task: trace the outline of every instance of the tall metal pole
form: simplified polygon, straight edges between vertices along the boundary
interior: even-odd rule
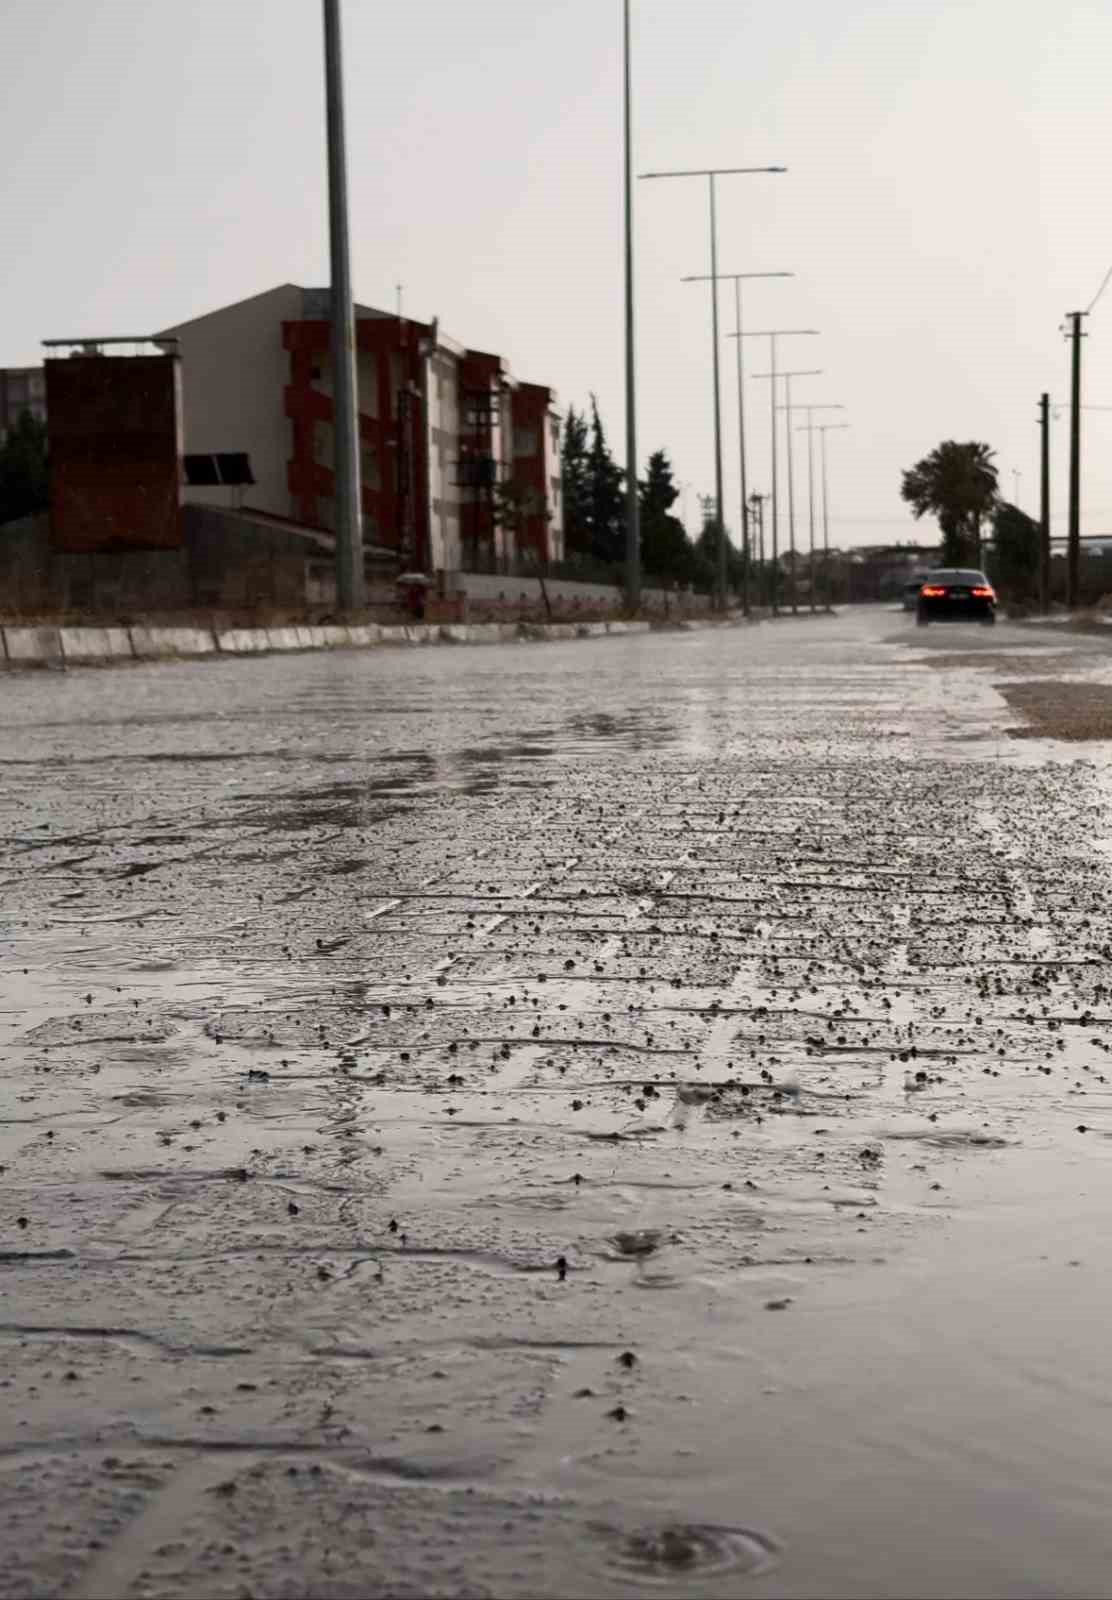
[[[337,602],[340,611],[360,610],[366,603],[362,528],[354,312],[351,278],[343,93],[340,0],[323,0],[327,125],[331,285],[330,300],[333,385],[334,481]]]
[[[832,592],[830,570],[828,506],[827,459],[825,438],[827,430],[826,426],[820,426],[821,476],[822,516],[825,588],[826,596],[826,610],[831,610],[831,596]]]
[[[740,284],[740,276],[735,276],[736,347],[739,431],[740,498],[742,545],[742,603],[743,613],[747,618],[750,614],[750,573],[751,557],[745,438],[743,364],[742,353],[742,306]]]
[[[809,408],[807,431],[808,441],[808,491],[809,513],[809,593],[810,609],[813,615],[816,609],[815,596],[816,577],[815,556],[815,515],[813,437],[814,426]]]
[[[1040,464],[1040,609],[1043,615],[1049,614],[1050,606],[1050,454],[1049,445],[1050,399],[1049,394],[1045,392],[1040,396],[1040,431],[1041,435]]]
[[[814,412],[818,410],[843,409],[841,403],[810,403],[802,407],[807,416],[807,422],[801,426],[801,431],[806,431],[808,435],[808,481],[810,608],[813,614],[816,608],[815,601],[816,578],[815,511],[815,496],[813,434],[818,426],[814,421]]]
[[[755,168],[738,168],[690,169],[652,172],[639,175],[643,179],[708,177],[710,212],[712,317],[715,451],[716,479],[716,512],[719,530],[717,552],[716,599],[723,609],[726,603],[727,574],[721,438],[719,362],[718,336],[717,245],[715,207],[715,178],[719,175],[766,173],[783,173],[788,169],[777,166]]]
[[[1080,541],[1080,418],[1081,370],[1081,320],[1085,312],[1068,313],[1072,325],[1071,396],[1069,473],[1069,508],[1067,574],[1067,606],[1072,609],[1078,605]]]
[[[792,422],[791,379],[793,374],[785,374],[786,415],[787,431],[787,468],[788,490],[789,538],[791,561],[791,607],[793,615],[797,614],[796,554],[795,534],[794,481],[792,439]]]
[[[764,503],[767,497],[755,492],[750,498],[753,509],[750,521],[750,527],[756,526],[757,546],[757,592],[759,600],[766,585],[764,529]]]
[[[826,586],[826,609],[830,611],[832,590],[830,570],[827,465],[826,433],[832,429],[844,429],[852,426],[847,423],[828,423],[818,425],[821,449],[821,478],[824,566]],[[847,563],[847,587],[849,570]]]
[[[747,459],[745,429],[744,383],[744,365],[740,342],[745,335],[741,325],[742,309],[740,284],[743,279],[770,278],[781,278],[793,276],[792,272],[777,271],[685,276],[683,282],[688,283],[709,282],[713,284],[722,279],[733,282],[735,289],[735,331],[730,337],[738,341],[737,368],[739,430],[739,454],[741,502],[742,566],[742,598],[744,614],[749,615],[752,559],[752,544],[749,525],[751,514],[747,493]]]
[[[778,482],[777,417],[777,397],[776,334],[770,335],[771,403],[771,503],[772,521],[771,526],[772,566],[771,611],[773,616],[778,615],[779,548],[778,543],[779,520]]]
[[[636,613],[641,601],[641,568],[635,377],[634,270],[633,257],[631,38],[630,0],[624,0],[624,161],[625,237],[624,241],[625,293],[626,471],[626,587],[628,608]]]
[[[720,374],[718,316],[717,238],[716,226],[715,173],[708,173],[709,193],[713,361],[715,474],[716,511],[718,524],[717,535],[717,608],[725,611],[727,604],[727,576],[726,535],[724,515],[723,474],[721,438]]]

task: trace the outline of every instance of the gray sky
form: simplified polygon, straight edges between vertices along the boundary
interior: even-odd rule
[[[1112,8],[1097,0],[635,0],[636,168],[785,164],[790,174],[720,181],[720,272],[794,269],[798,278],[749,286],[748,326],[818,326],[824,337],[784,341],[785,364],[825,370],[795,385],[798,400],[843,401],[852,430],[829,435],[833,543],[936,536],[932,524],[915,525],[899,501],[900,471],[945,437],[983,439],[997,450],[1003,491],[1037,508],[1037,395],[1069,393],[1062,313],[1089,304],[1112,260],[1107,171]],[[1,7],[4,293],[0,298],[0,365],[38,361],[41,337],[135,333],[163,326],[285,281],[327,281],[320,4],[310,0],[9,0]],[[620,0],[345,0],[345,38],[355,286],[360,299],[390,308],[403,281],[406,310],[473,346],[503,353],[521,378],[554,384],[565,404],[596,390],[617,456],[622,457]],[[708,287],[679,283],[680,276],[709,270],[705,182],[639,183],[637,209],[640,446],[668,448],[697,523],[696,495],[713,487]],[[1083,532],[1112,530],[1112,410],[1085,414]],[[1088,323],[1085,400],[1112,407],[1112,287]],[[723,341],[727,519],[737,524],[737,445],[733,342]],[[748,383],[752,488],[768,488],[768,384]],[[1066,414],[1053,439],[1055,532],[1065,532]],[[747,340],[752,371],[767,371],[766,341]],[[805,503],[805,435],[797,435],[798,498]],[[722,291],[723,329],[732,325],[732,303]]]

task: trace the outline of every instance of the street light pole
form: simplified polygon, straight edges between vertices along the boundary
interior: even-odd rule
[[[1071,610],[1078,604],[1080,541],[1080,450],[1081,340],[1083,336],[1081,322],[1088,312],[1072,312],[1068,314],[1071,325],[1071,398],[1069,464],[1069,508],[1067,566],[1067,605]]]
[[[771,579],[771,612],[774,618],[779,613],[779,543],[778,459],[776,414],[777,336],[774,332],[770,337],[770,353],[771,375],[770,389],[771,399],[770,433],[771,455],[771,498],[772,520],[771,536],[772,554]]]
[[[343,88],[340,0],[323,0],[331,276],[330,291],[331,349],[333,377],[334,492],[337,607],[346,613],[366,606],[362,527],[354,310],[351,278]]]
[[[815,520],[814,487],[813,430],[810,424],[810,415],[807,428],[808,440],[808,491],[809,513],[809,602],[812,615],[815,611],[815,587],[816,583],[815,560]]]
[[[717,275],[723,281],[732,281],[735,289],[735,331],[732,336],[736,341],[736,357],[738,398],[740,493],[742,544],[742,590],[743,612],[747,617],[750,613],[750,582],[751,548],[747,483],[747,464],[745,430],[744,381],[741,337],[742,319],[741,281],[756,278],[779,278],[795,276],[793,272],[777,271],[773,272],[757,272]],[[704,275],[684,277],[683,282],[700,282],[713,281]]]
[[[794,481],[792,441],[792,420],[791,381],[792,377],[822,375],[822,369],[793,370],[778,375],[785,380],[786,404],[784,408],[787,414],[787,460],[788,482],[789,538],[791,557],[791,603],[793,615],[797,614],[796,549],[795,536]],[[770,379],[773,393],[772,420],[774,444],[776,436],[776,415],[775,394],[777,374],[774,367],[770,373],[756,376]]]
[[[844,423],[830,423],[817,425],[820,436],[821,456],[822,513],[823,531],[824,567],[826,578],[827,610],[831,610],[830,597],[831,591],[829,537],[826,435],[827,431],[849,428],[852,424]]]
[[[770,431],[771,455],[771,535],[773,568],[771,606],[773,616],[778,615],[777,594],[777,584],[779,553],[779,541],[778,460],[776,414],[777,402],[777,337],[784,336],[817,335],[818,329],[778,329],[770,330],[739,331],[734,337],[769,337],[771,373],[757,376],[771,378],[770,401],[771,425]]]
[[[690,169],[644,173],[639,175],[644,180],[668,178],[707,177],[708,182],[710,237],[710,272],[713,352],[712,372],[717,530],[717,604],[724,611],[727,603],[727,562],[724,512],[719,363],[717,245],[715,178],[727,175],[783,173],[788,169],[778,166],[751,168]]]
[[[1049,447],[1050,403],[1049,393],[1043,392],[1040,399],[1040,609],[1043,615],[1048,615],[1050,608],[1050,464]]]
[[[626,584],[628,608],[635,613],[639,608],[641,597],[641,568],[636,415],[632,168],[632,113],[630,36],[631,32],[630,0],[624,0],[624,188],[625,222],[624,252],[625,286],[626,459],[627,465],[626,502]]]
[[[759,597],[764,586],[765,575],[765,552],[763,507],[767,496],[754,492],[749,498],[753,511],[757,532],[757,560],[759,577],[757,588]]]
[[[818,410],[827,409],[845,409],[840,403],[805,404],[801,409],[807,413],[807,421],[799,431],[806,431],[808,435],[808,496],[809,518],[809,597],[811,613],[815,612],[815,586],[816,582],[815,561],[815,512],[813,434],[816,426],[813,420],[813,413]]]
[[[715,173],[708,173],[709,195],[712,326],[716,512],[718,523],[717,548],[717,588],[719,608],[723,611],[727,609],[728,577],[724,515],[723,470],[721,439],[721,403],[719,373],[720,359],[718,320],[717,265],[717,239],[715,197]]]
[[[789,531],[789,540],[791,557],[791,607],[793,616],[798,613],[797,594],[797,582],[794,487],[794,465],[792,439],[792,414],[791,381],[793,377],[811,375],[803,372],[784,373],[786,404],[788,499]]]

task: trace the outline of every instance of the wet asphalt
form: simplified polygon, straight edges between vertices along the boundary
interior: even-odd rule
[[[0,1597],[712,1596],[1102,1596],[1112,1558],[1109,1309],[1112,1125],[1109,744],[1033,738],[1005,692],[1024,680],[1112,683],[1104,641],[1027,627],[916,629],[898,612],[861,609],[832,618],[563,644],[357,652],[10,676],[0,680],[0,1111]]]

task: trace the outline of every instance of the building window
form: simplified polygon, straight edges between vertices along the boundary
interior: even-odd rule
[[[482,489],[492,489],[497,481],[497,465],[493,458],[484,456],[462,459],[452,465],[452,482],[455,486]]]
[[[488,391],[474,391],[465,395],[463,418],[465,428],[470,431],[484,431],[492,429],[498,419],[499,399],[495,393]]]
[[[538,431],[534,428],[519,427],[514,430],[514,455],[520,457],[531,457],[538,454],[540,446]]]

